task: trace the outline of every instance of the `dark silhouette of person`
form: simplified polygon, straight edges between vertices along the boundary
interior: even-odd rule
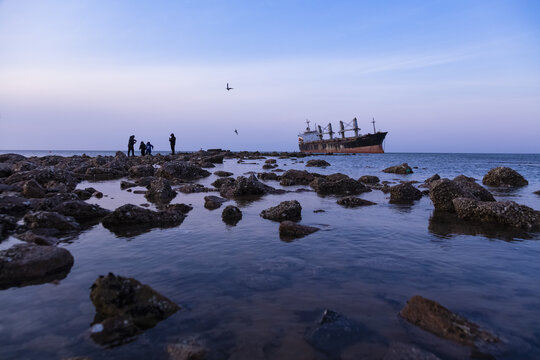
[[[142,142],[141,140],[139,148],[141,152],[141,156],[145,156],[146,150],[146,146],[143,140]]]
[[[171,132],[169,140],[171,148],[172,154],[173,155],[175,154],[175,150],[176,138],[173,132],[172,134]]]
[[[152,150],[154,146],[148,141],[146,144],[146,154],[151,156],[152,154]]]
[[[136,144],[137,140],[135,139],[135,135],[131,135],[128,142],[128,156],[129,158],[131,152],[131,156],[135,156],[134,153],[134,145]]]

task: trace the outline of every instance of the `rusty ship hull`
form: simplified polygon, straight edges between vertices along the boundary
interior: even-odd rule
[[[306,153],[384,153],[383,142],[388,132],[375,132],[377,133],[363,135],[356,137],[339,138],[318,140],[306,142],[304,141],[299,141],[299,148],[301,152]]]

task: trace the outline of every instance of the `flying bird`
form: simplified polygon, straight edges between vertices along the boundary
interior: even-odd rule
[[[236,134],[237,136],[238,134],[238,132],[236,128],[234,131]]]
[[[231,86],[230,88],[228,83],[227,82],[226,90],[228,90],[228,91],[233,89]]]

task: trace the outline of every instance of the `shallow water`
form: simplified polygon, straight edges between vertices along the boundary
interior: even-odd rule
[[[211,349],[211,358],[220,359],[325,359],[329,356],[316,350],[304,340],[304,334],[326,307],[338,311],[364,326],[366,333],[365,339],[331,356],[345,359],[382,358],[390,344],[396,342],[409,343],[432,352],[444,359],[469,358],[470,349],[435,337],[401,320],[397,313],[411,296],[418,294],[436,301],[500,336],[503,343],[482,349],[504,359],[540,358],[540,261],[540,234],[466,224],[434,215],[431,201],[426,197],[409,206],[388,204],[388,196],[377,190],[359,197],[376,202],[375,206],[347,209],[337,206],[335,197],[321,197],[312,192],[268,195],[256,201],[239,203],[244,218],[234,228],[221,222],[221,211],[231,200],[215,211],[203,208],[205,194],[179,194],[172,202],[192,204],[194,208],[180,227],[154,230],[134,237],[118,237],[99,224],[63,244],[74,256],[76,262],[67,277],[59,282],[0,290],[0,359],[56,359],[69,356],[88,355],[95,359],[166,358],[166,344],[195,339]],[[306,168],[310,171],[326,174],[341,172],[357,178],[363,175],[375,175],[385,181],[424,180],[435,173],[450,178],[463,174],[480,179],[490,168],[509,165],[530,181],[527,187],[510,191],[490,189],[498,200],[508,199],[540,210],[540,197],[533,192],[540,189],[540,155],[459,154],[371,154],[347,156],[318,156],[333,164],[326,169]],[[109,272],[138,279],[182,306],[182,310],[140,335],[130,343],[109,350],[97,345],[87,336],[95,313],[88,290],[98,276]],[[317,226],[323,230],[292,242],[280,241],[277,223],[259,217],[261,210],[289,199],[297,199],[302,205],[302,224]],[[144,196],[120,190],[119,180],[79,184],[80,188],[92,186],[107,195],[90,201],[110,209],[127,203],[146,204]],[[250,171],[260,172],[264,160],[246,161],[253,164],[238,164],[232,159],[210,170],[228,170],[238,176]],[[381,173],[383,168],[404,162],[419,168],[407,176]],[[304,164],[290,159],[277,159],[280,169],[305,169]],[[217,178],[212,175],[199,183],[208,185]],[[268,185],[281,188],[276,181],[266,181]],[[11,239],[0,245],[4,247],[17,241]]]

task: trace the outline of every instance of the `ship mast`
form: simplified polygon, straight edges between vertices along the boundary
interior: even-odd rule
[[[375,121],[373,117],[372,122],[374,131],[374,135],[376,132],[375,125]]]
[[[310,131],[310,125],[309,127],[310,122],[309,119],[306,119],[307,126],[306,131]]]

